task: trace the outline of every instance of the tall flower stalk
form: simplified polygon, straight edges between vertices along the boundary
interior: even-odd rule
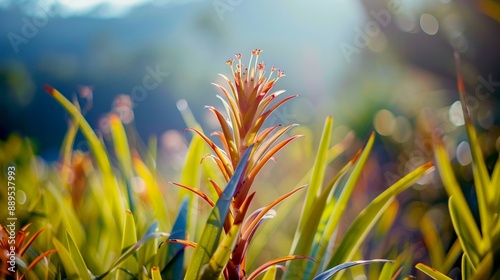
[[[290,124],[285,126],[279,124],[264,128],[265,121],[274,111],[297,95],[289,96],[273,103],[285,90],[273,91],[274,84],[285,75],[283,71],[272,66],[268,75],[265,64],[258,61],[262,50],[256,49],[251,52],[250,60],[247,67],[242,62],[242,54],[236,54],[235,58],[226,62],[231,68],[232,80],[225,75],[219,74],[227,82],[226,86],[214,84],[224,96],[219,96],[225,108],[228,118],[212,106],[206,107],[215,115],[222,130],[212,133],[220,138],[221,146],[217,145],[199,130],[192,128],[190,129],[200,135],[214,152],[209,157],[214,160],[227,184],[235,183],[227,216],[223,222],[224,237],[210,257],[208,268],[194,267],[191,261],[185,279],[192,277],[214,277],[223,272],[227,279],[242,279],[246,278],[245,265],[248,246],[257,228],[265,219],[273,217],[275,213],[272,208],[301,188],[295,190],[280,197],[267,206],[259,209],[247,217],[247,211],[256,192],[251,192],[251,188],[257,175],[267,162],[281,149],[301,135],[294,135],[279,142],[280,137],[297,124]],[[222,197],[222,189],[216,181],[211,181],[218,194]],[[218,211],[217,206],[205,196],[197,193]],[[290,256],[280,259],[281,262],[297,258],[305,258],[300,256]],[[236,170],[239,165],[246,167],[241,174],[235,174]],[[191,260],[198,259],[202,253],[195,252]],[[272,261],[264,265],[270,266],[276,263]],[[197,266],[203,263],[195,262]],[[236,181],[234,176],[239,176]],[[209,227],[208,222],[205,228]]]

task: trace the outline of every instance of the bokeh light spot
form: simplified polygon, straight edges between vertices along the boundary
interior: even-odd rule
[[[430,35],[434,35],[438,32],[439,28],[439,24],[437,18],[432,15],[428,14],[422,14],[420,18],[420,26],[423,31],[427,34]]]
[[[455,126],[460,126],[464,125],[464,118],[462,108],[460,101],[457,101],[451,105],[448,112],[449,119],[451,123]]]
[[[136,176],[132,178],[132,186],[135,192],[137,193],[141,193],[145,192],[146,188],[146,185],[144,181],[141,177]]]
[[[411,125],[407,118],[406,118],[402,116],[398,116],[393,120],[392,125],[394,129],[393,133],[391,135],[394,141],[395,141],[399,143],[404,143],[408,141],[411,137],[412,133],[412,130]]]
[[[389,111],[385,109],[378,111],[374,118],[374,127],[377,133],[381,134],[379,135],[387,136],[391,135],[394,130],[394,115]]]
[[[493,126],[494,122],[494,117],[491,111],[489,110],[486,110],[478,112],[478,121],[482,128],[483,127],[485,129],[489,129]]]
[[[17,202],[16,200],[16,202],[21,205],[25,204],[27,199],[27,196],[25,192],[21,190],[17,190],[16,195]]]
[[[463,141],[458,145],[457,149],[456,156],[459,163],[464,166],[469,164],[472,162],[472,158],[469,144],[467,142]]]

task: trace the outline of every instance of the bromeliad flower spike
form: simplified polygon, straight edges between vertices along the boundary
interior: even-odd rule
[[[213,107],[206,107],[216,116],[222,130],[212,133],[219,137],[222,144],[218,146],[199,130],[190,128],[201,136],[214,152],[210,157],[216,162],[228,186],[237,181],[227,216],[222,226],[225,234],[208,261],[193,266],[191,262],[185,277],[213,279],[222,273],[228,279],[245,279],[246,275],[245,269],[246,255],[251,240],[262,221],[273,217],[276,213],[272,208],[302,188],[294,190],[278,198],[267,206],[257,210],[245,219],[250,204],[256,192],[249,193],[256,176],[266,163],[282,148],[301,135],[294,135],[280,142],[279,138],[296,125],[291,124],[284,127],[280,124],[265,128],[263,126],[267,118],[279,107],[298,95],[286,97],[277,102],[273,102],[285,90],[271,91],[279,79],[285,76],[283,71],[274,67],[270,68],[270,73],[266,75],[265,64],[259,61],[259,56],[263,50],[256,49],[251,52],[248,66],[244,66],[241,54],[236,54],[236,59],[226,61],[233,75],[232,80],[224,75],[220,75],[227,83],[226,87],[218,84],[214,84],[223,94],[220,98],[226,110],[228,119],[224,118],[223,114]],[[308,257],[303,256],[289,256],[281,258],[279,262]],[[211,181],[214,187],[222,200],[222,189],[215,181]],[[196,250],[193,255],[191,260],[207,259]],[[265,271],[267,266],[271,266],[277,262],[270,261],[262,267],[260,271]],[[244,172],[236,172],[238,166],[245,166]],[[197,246],[201,246],[204,240],[202,235]],[[211,202],[215,211],[221,211]]]
[[[279,107],[298,95],[288,96],[271,106],[272,101],[286,91],[282,90],[270,93],[273,87],[279,79],[285,76],[282,70],[272,67],[269,75],[265,78],[265,64],[258,61],[262,50],[254,49],[251,54],[248,67],[243,66],[241,54],[235,54],[236,60],[228,60],[227,64],[231,67],[234,82],[224,75],[219,74],[227,83],[229,90],[223,86],[214,84],[223,94],[225,98],[219,96],[226,110],[229,120],[225,119],[219,111],[213,107],[207,107],[217,118],[222,131],[213,132],[221,139],[222,147],[215,145],[207,136],[195,129],[190,129],[197,133],[205,140],[215,153],[213,157],[225,179],[228,182],[245,151],[250,145],[254,144],[254,149],[248,163],[248,167],[241,185],[236,190],[234,205],[237,208],[241,207],[257,174],[262,168],[278,151],[300,135],[296,135],[274,145],[280,137],[296,125],[291,124],[284,127],[280,124],[260,130],[266,119]]]

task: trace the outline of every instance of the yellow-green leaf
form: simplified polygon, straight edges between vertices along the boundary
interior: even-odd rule
[[[82,280],[84,279],[74,261],[69,252],[61,242],[60,242],[55,238],[54,237],[52,241],[57,251],[57,252],[60,258],[62,264],[66,273],[66,277],[69,279]],[[88,277],[88,272],[87,275]]]
[[[151,271],[152,280],[162,280],[161,273],[160,275],[160,271],[157,267],[153,267],[152,266]]]
[[[91,278],[88,269],[82,256],[73,238],[69,232],[70,231],[66,231],[66,235],[68,247],[68,250],[75,265],[78,270],[80,275],[82,279],[86,280],[90,280]]]
[[[135,223],[133,215],[131,211],[127,210],[126,213],[126,219],[124,228],[122,234],[122,245],[121,243],[122,253],[123,253],[137,242],[137,239]],[[137,264],[137,260],[129,257],[119,266],[125,270],[125,271],[129,271],[133,273],[136,273],[138,269]],[[117,275],[118,279],[124,279],[128,277],[126,273],[122,270],[118,270]]]
[[[415,267],[426,274],[432,278],[436,280],[450,280],[452,279],[448,277],[435,269],[432,268],[422,263],[418,263]]]
[[[276,278],[277,270],[276,266],[271,266],[266,272],[263,277],[262,280],[275,280]]]
[[[472,267],[475,268],[479,263],[482,256],[481,252],[482,244],[481,238],[479,236],[475,236],[474,229],[478,230],[477,229],[474,219],[463,214],[464,207],[469,207],[466,205],[460,205],[458,201],[453,195],[449,199],[449,203],[448,205],[453,226],[462,246],[465,253],[470,259]]]
[[[428,171],[434,165],[427,163],[414,170],[387,189],[368,204],[355,219],[350,226],[328,265],[330,268],[336,264],[351,261],[354,253],[358,250],[360,245],[365,239],[371,229],[385,210],[391,203],[395,196],[409,187]]]

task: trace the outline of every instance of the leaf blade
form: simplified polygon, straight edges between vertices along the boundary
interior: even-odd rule
[[[225,189],[217,201],[208,218],[197,246],[191,258],[185,277],[185,279],[198,279],[202,271],[203,267],[210,259],[212,255],[216,250],[226,217],[228,213],[232,198],[237,187],[245,171],[248,161],[248,159],[253,149],[253,144],[247,149]]]

